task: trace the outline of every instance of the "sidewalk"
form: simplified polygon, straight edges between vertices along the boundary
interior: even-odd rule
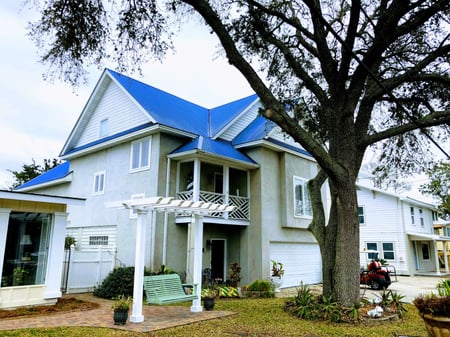
[[[113,320],[113,313],[110,308],[112,301],[97,298],[89,294],[71,294],[66,297],[73,297],[92,302],[97,302],[101,305],[98,309],[51,314],[46,316],[26,316],[21,318],[7,319],[1,319],[0,330],[13,330],[25,328],[59,327],[66,326],[100,327],[127,330],[137,332],[148,332],[178,326],[185,325],[206,320],[219,318],[232,315],[235,313],[224,311],[205,311],[198,313],[191,313],[189,306],[152,306],[144,305],[143,310],[144,322],[140,323],[134,323],[128,322],[122,326],[114,325]]]

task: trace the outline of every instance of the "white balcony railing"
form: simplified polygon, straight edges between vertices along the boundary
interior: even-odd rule
[[[228,202],[226,202],[226,195],[212,192],[200,191],[200,201],[222,204],[226,203],[231,206],[237,206],[233,211],[228,213],[228,219],[239,220],[249,220],[250,216],[250,205],[249,198],[240,196],[228,195]],[[193,191],[184,191],[177,193],[177,199],[186,200],[193,200]],[[220,212],[209,215],[215,217],[224,217],[223,212]]]

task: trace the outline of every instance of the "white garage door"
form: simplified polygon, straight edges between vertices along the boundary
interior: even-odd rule
[[[271,259],[283,263],[285,271],[283,283],[282,287],[298,287],[303,281],[303,284],[316,284],[322,282],[320,250],[318,244],[312,243],[271,243]]]

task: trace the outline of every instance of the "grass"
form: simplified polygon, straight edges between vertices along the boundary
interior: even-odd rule
[[[223,299],[216,301],[215,310],[222,310],[233,311],[238,314],[232,316],[159,331],[151,333],[139,333],[113,329],[97,328],[71,327],[28,329],[9,331],[1,331],[1,337],[57,337],[61,336],[72,337],[129,337],[133,336],[152,337],[174,337],[178,336],[189,337],[225,336],[234,337],[331,337],[385,337],[401,335],[426,337],[426,331],[423,322],[414,306],[409,304],[406,305],[407,312],[405,318],[401,320],[371,323],[347,324],[300,320],[283,311],[283,306],[286,299],[272,299]]]

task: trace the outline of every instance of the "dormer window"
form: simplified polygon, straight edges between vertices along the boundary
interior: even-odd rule
[[[109,131],[109,125],[108,118],[107,118],[100,121],[99,132],[99,137],[102,138],[108,135]]]

